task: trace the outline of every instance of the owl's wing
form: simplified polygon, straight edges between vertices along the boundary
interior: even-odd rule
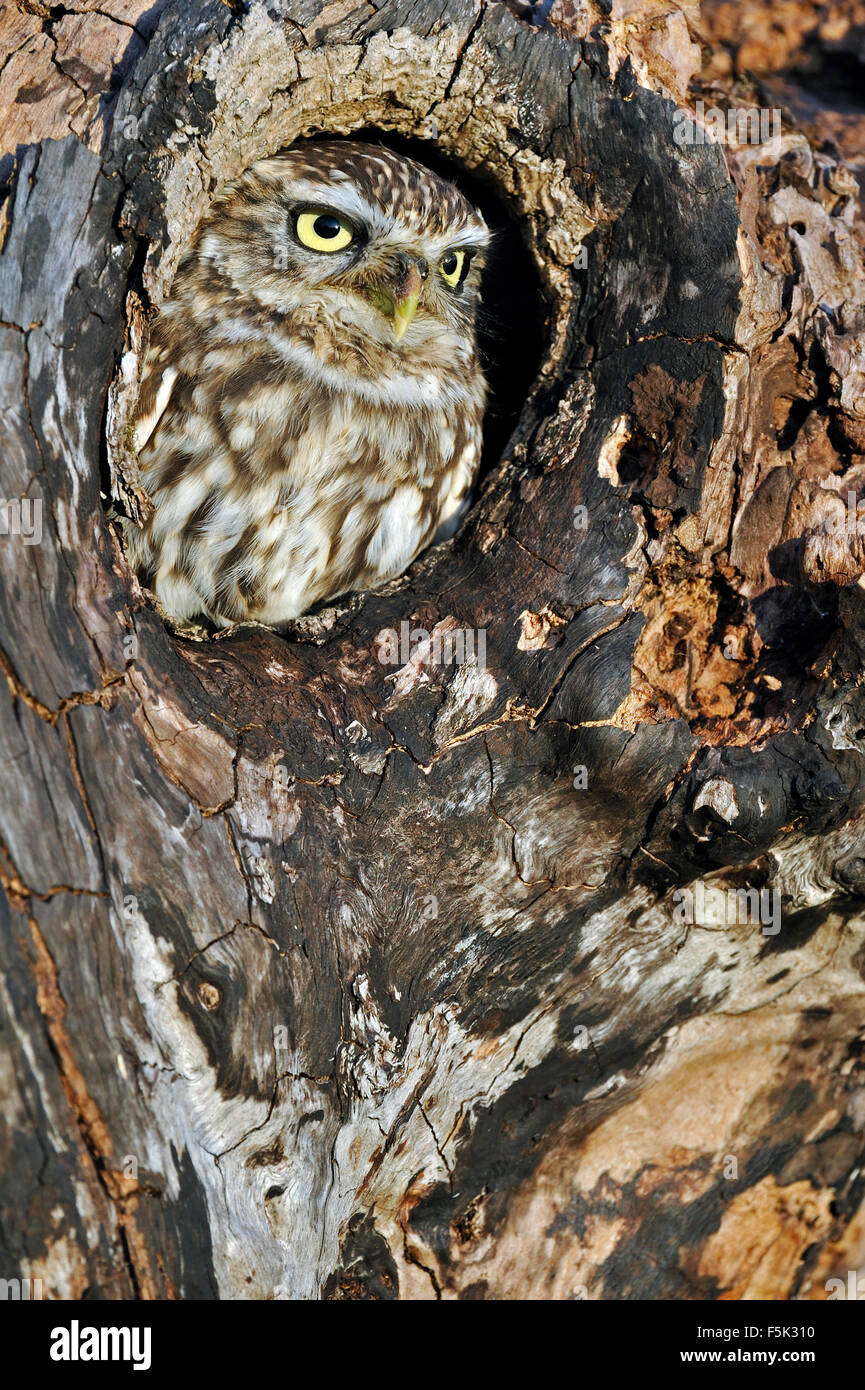
[[[473,433],[457,458],[451,475],[449,491],[443,502],[438,518],[438,526],[432,541],[434,545],[451,538],[459,528],[472,500],[472,494],[479,457],[480,419],[478,414]]]
[[[169,364],[161,351],[149,353],[142,380],[133,429],[133,441],[136,451],[140,452],[150,438],[166,409],[178,376],[178,370]]]

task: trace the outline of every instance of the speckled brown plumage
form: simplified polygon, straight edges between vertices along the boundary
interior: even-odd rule
[[[184,622],[205,615],[221,626],[250,618],[277,625],[338,594],[379,584],[403,571],[422,548],[457,529],[477,469],[485,394],[474,330],[482,258],[488,237],[484,221],[459,191],[426,168],[379,146],[332,140],[305,143],[254,165],[218,199],[178,271],[172,294],[155,322],[134,426],[142,476],[155,508],[145,529],[126,528],[132,559],[171,617]]]

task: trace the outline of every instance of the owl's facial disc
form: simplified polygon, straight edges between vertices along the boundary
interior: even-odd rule
[[[429,274],[429,263],[422,255],[400,251],[389,252],[383,265],[367,276],[367,267],[362,268],[361,294],[378,310],[392,320],[394,342],[400,342],[414,317],[418,306],[423,297],[424,284]],[[359,262],[370,240],[369,229],[358,225],[335,209],[319,206],[312,206],[296,212],[293,223],[294,234],[301,247],[313,252],[323,264],[332,257],[339,276],[347,269],[345,258],[335,253],[344,252],[349,253],[349,262]]]
[[[282,308],[302,304],[307,313],[316,306],[328,331],[362,346],[364,339],[403,358],[453,354],[459,344],[471,344],[488,232],[481,216],[455,188],[419,166],[400,160],[377,147],[325,142],[302,147],[257,166],[273,184],[273,222],[267,250],[275,242],[279,252],[280,281],[266,276],[257,287],[258,294]]]

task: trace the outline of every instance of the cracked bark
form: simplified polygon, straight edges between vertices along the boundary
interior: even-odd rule
[[[767,147],[677,144],[674,107],[685,90],[655,12],[663,8],[692,72],[675,5],[655,7],[650,34],[553,6],[554,31],[491,2],[19,5],[5,19],[0,97],[15,121],[0,210],[4,495],[43,502],[43,541],[2,536],[3,1117],[0,1275],[43,1277],[46,1295],[126,1298],[818,1298],[863,1257],[862,560],[827,523],[856,494],[865,464],[865,306],[856,182],[790,127]],[[172,634],[131,576],[99,491],[133,514],[145,505],[124,439],[149,317],[214,189],[265,152],[314,131],[366,129],[429,142],[517,213],[546,307],[545,355],[463,532],[383,593],[370,594],[288,636],[242,628],[214,642]],[[770,889],[783,903],[781,929],[680,922],[674,893],[695,883]],[[483,628],[488,665],[380,661],[382,633],[407,621],[430,632]]]

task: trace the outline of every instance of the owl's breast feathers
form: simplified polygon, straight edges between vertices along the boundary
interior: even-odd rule
[[[220,626],[251,618],[274,626],[299,615],[320,600],[374,586],[402,572],[425,546],[454,532],[462,516],[478,466],[486,387],[472,342],[443,332],[426,353],[410,355],[371,340],[338,316],[300,310],[286,316],[237,303],[220,316],[203,317],[198,303],[192,315],[207,331],[187,334],[182,298],[158,319],[146,365],[134,430],[144,483],[155,508],[144,530],[129,528],[131,558],[169,615],[182,622],[205,614]]]

